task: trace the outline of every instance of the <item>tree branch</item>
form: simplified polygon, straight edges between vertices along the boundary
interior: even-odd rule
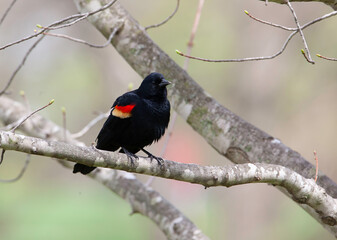
[[[17,0],[13,0],[10,4],[9,6],[4,13],[0,20],[0,25],[1,25],[10,11],[12,7],[13,7]]]
[[[145,31],[118,2],[103,13],[99,13],[97,17],[88,19],[105,37],[109,36],[113,27],[120,22],[124,22],[123,28],[113,38],[112,43],[125,60],[143,77],[152,71],[160,72],[168,79],[173,82],[173,86],[169,90],[169,97],[173,108],[184,119],[214,148],[222,155],[226,157],[235,163],[269,163],[283,166],[293,170],[307,178],[311,178],[315,176],[315,167],[306,160],[298,153],[285,145],[279,140],[273,137],[245,121],[221,105],[207,93],[179,66],[164,52],[152,41]],[[329,178],[325,175],[320,173],[317,183],[325,189],[333,197],[337,198],[337,185]],[[76,0],[79,10],[82,12],[90,11],[103,5],[107,1],[101,0],[93,0],[89,1],[81,0]]]
[[[23,167],[17,176],[11,179],[0,179],[0,182],[5,183],[12,183],[17,181],[21,179],[21,178],[25,172],[27,168],[30,161],[30,156],[32,155],[28,154],[27,154],[25,162]],[[3,158],[3,156],[0,157]]]
[[[304,208],[326,228],[330,230],[337,237],[337,201],[327,194],[325,190],[317,185],[313,179],[307,179],[295,172],[282,166],[257,163],[252,165],[251,163],[219,167],[220,166],[201,166],[194,164],[187,164],[166,160],[163,165],[158,165],[157,161],[152,161],[148,158],[140,157],[131,162],[126,155],[114,152],[103,151],[90,147],[77,146],[57,141],[51,141],[0,131],[0,145],[2,149],[18,151],[30,154],[40,155],[75,162],[91,166],[109,168],[122,170],[130,172],[139,173],[192,183],[200,184],[206,187],[223,186],[229,187],[249,183],[268,183],[285,188],[294,201],[298,203]]]
[[[298,20],[297,15],[289,0],[285,0],[287,1],[287,5],[292,13],[293,16],[299,32],[303,42],[305,48],[306,54],[302,50],[303,54],[308,62],[313,64],[316,63],[312,60],[311,56],[306,40],[302,29]]]
[[[193,223],[156,191],[137,180],[133,174],[122,171],[118,171],[110,169],[98,169],[89,176],[103,184],[130,204],[134,212],[138,212],[147,217],[157,224],[158,228],[162,230],[168,239],[177,240],[184,239],[188,240],[192,238],[198,240],[206,240],[208,239]],[[37,114],[34,114],[18,128],[30,136],[48,139],[51,141],[63,141],[64,137],[63,128]],[[23,105],[4,96],[0,96],[0,118],[4,124],[8,124],[19,121],[30,113]],[[84,143],[75,140],[67,130],[66,135],[67,143],[78,146],[85,146]],[[71,164],[63,164],[68,162],[61,161],[62,165],[72,168]],[[35,145],[31,145],[33,151]]]
[[[145,26],[145,30],[151,29],[152,28],[156,28],[161,26],[166,23],[175,15],[179,8],[180,0],[177,0],[176,8],[175,9],[166,19],[161,22],[157,24],[153,24],[146,27]]]
[[[280,55],[284,52],[288,44],[293,37],[297,32],[301,32],[301,37],[304,43],[307,52],[309,57],[309,52],[306,41],[303,34],[302,30],[318,22],[333,16],[337,15],[337,10],[330,13],[326,14],[307,23],[300,27],[296,16],[295,20],[298,28],[290,28],[277,24],[265,21],[252,16],[248,11],[244,11],[249,17],[258,22],[271,26],[282,29],[288,31],[293,31],[288,37],[282,46],[280,50],[273,54],[268,56],[252,57],[241,58],[233,59],[211,59],[192,56],[187,52],[187,54],[183,53],[176,49],[176,53],[184,57],[189,59],[193,59],[206,62],[218,63],[231,62],[239,62],[254,61],[269,60],[275,58]],[[314,63],[310,56],[310,60],[302,49],[302,53],[308,62]],[[320,57],[319,55],[316,56]]]
[[[337,1],[335,0],[288,0],[291,2],[321,2],[329,6],[335,10],[337,10]],[[287,1],[285,0],[269,0],[269,2],[272,2],[282,4],[287,4]],[[264,0],[259,0],[262,1],[266,1]]]
[[[29,49],[26,53],[24,57],[19,65],[12,74],[8,81],[7,82],[5,86],[0,92],[0,96],[4,94],[7,90],[13,81],[16,75],[21,69],[24,65],[27,59],[30,54],[39,43],[43,40],[44,36],[40,36],[38,40],[34,42],[34,43]]]
[[[327,60],[332,61],[337,61],[337,58],[326,57],[319,54],[316,54],[317,57]]]
[[[96,117],[89,122],[85,127],[78,132],[73,134],[72,135],[73,138],[79,138],[86,134],[90,129],[100,121],[108,117],[110,113],[111,110],[109,110],[109,111],[105,113],[101,113]]]
[[[55,22],[51,24],[46,27],[40,26],[42,25],[37,25],[41,30],[42,31],[37,31],[36,33],[29,36],[27,36],[21,39],[11,43],[9,43],[1,47],[0,46],[0,50],[3,50],[14,45],[18,44],[38,36],[50,30],[54,30],[71,26],[89,17],[90,16],[97,14],[99,12],[103,11],[108,8],[112,6],[117,0],[113,0],[108,2],[107,3],[107,4],[98,9],[95,9],[95,11],[83,13],[81,14],[76,14],[62,19]]]

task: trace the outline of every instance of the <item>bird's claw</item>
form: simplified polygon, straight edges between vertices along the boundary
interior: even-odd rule
[[[157,157],[153,155],[149,152],[147,151],[143,148],[141,150],[148,155],[148,158],[150,158],[151,163],[154,158],[158,163],[159,166],[162,166],[164,164],[164,160],[160,157]]]
[[[140,158],[138,156],[128,151],[124,148],[122,148],[124,152],[127,156],[128,159],[131,163],[131,165],[135,165],[134,159],[138,159],[137,160]]]
[[[127,154],[128,159],[130,160],[132,166],[133,165],[134,167],[135,164],[134,159],[138,159],[137,160],[140,158],[138,156],[134,154],[130,155]]]
[[[151,155],[148,156],[148,158],[149,156],[151,163],[154,158],[158,163],[159,166],[160,164],[160,166],[164,164],[164,160],[160,157],[157,157],[151,154]]]

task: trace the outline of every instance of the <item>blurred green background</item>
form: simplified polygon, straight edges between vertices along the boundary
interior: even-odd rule
[[[307,64],[300,51],[303,46],[302,41],[298,36],[293,39],[284,53],[276,59],[266,61],[239,63],[210,63],[190,61],[188,72],[203,88],[226,107],[246,120],[277,138],[300,153],[313,164],[313,149],[317,150],[321,170],[337,182],[337,151],[335,137],[337,133],[337,72],[336,63],[318,59],[315,54],[337,57],[336,17],[312,26],[304,32],[316,65]],[[34,156],[24,177],[18,182],[10,184],[0,184],[0,240],[37,239],[166,239],[150,220],[140,215],[129,216],[131,209],[129,205],[101,185],[84,176],[73,174],[53,160]],[[12,98],[22,102],[19,91],[24,90],[33,110],[55,98],[55,103],[40,113],[61,125],[62,119],[61,106],[67,109],[67,127],[72,132],[77,132],[96,116],[94,112],[105,112],[110,108],[115,98],[125,92],[129,83],[137,87],[142,79],[127,64],[111,46],[103,49],[96,49],[64,40],[48,37],[32,52],[10,89]],[[153,186],[197,225],[210,239],[328,239],[334,238],[296,204],[274,188],[263,184],[252,184],[230,188],[215,188],[206,190],[201,186],[163,179],[155,179]],[[205,2],[192,54],[208,58],[236,58],[271,55],[280,49],[289,33],[256,22],[248,18],[243,11],[247,10],[254,16],[288,26],[296,26],[288,7],[270,3],[266,7],[264,3],[256,0],[232,1],[213,0]],[[0,46],[33,33],[36,24],[45,25],[77,12],[71,0],[32,0],[28,1],[18,1],[0,28]],[[179,117],[165,157],[171,160],[198,163],[205,165],[219,165],[230,164],[225,158],[220,156]],[[182,0],[177,15],[162,27],[148,31],[154,41],[182,66],[184,59],[175,54],[175,48],[185,52],[198,1]],[[174,10],[176,1],[139,1],[124,0],[120,1],[143,26],[160,22]],[[4,85],[33,42],[29,41],[0,52],[0,87]],[[84,21],[75,26],[58,31],[96,44],[103,44],[106,40],[88,23]],[[304,23],[331,11],[330,7],[317,3],[293,3],[300,21]],[[7,152],[5,160],[0,169],[0,178],[7,179],[17,175],[24,163],[25,154]],[[80,140],[88,144],[92,143],[102,125],[102,121]],[[159,154],[162,146],[162,141],[149,149],[155,154]],[[0,7],[2,14],[11,1],[1,0]],[[148,180],[146,176],[139,176],[144,181]]]

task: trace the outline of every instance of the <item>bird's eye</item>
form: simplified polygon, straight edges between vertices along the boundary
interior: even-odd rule
[[[158,78],[153,82],[157,85],[159,85],[160,84],[162,80]]]

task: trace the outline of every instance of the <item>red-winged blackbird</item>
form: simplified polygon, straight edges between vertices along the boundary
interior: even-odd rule
[[[117,98],[113,105],[109,116],[98,135],[96,148],[109,151],[115,151],[121,148],[120,152],[127,154],[128,158],[132,161],[132,157],[138,157],[134,154],[141,150],[148,155],[151,159],[156,159],[160,165],[163,159],[154,156],[143,148],[158,140],[163,136],[169,122],[170,114],[170,104],[167,98],[167,93],[166,86],[171,83],[163,78],[162,74],[154,72],[147,76],[143,81],[138,89],[128,92]],[[83,174],[88,174],[96,168],[78,163],[74,165],[73,173],[81,172]]]

